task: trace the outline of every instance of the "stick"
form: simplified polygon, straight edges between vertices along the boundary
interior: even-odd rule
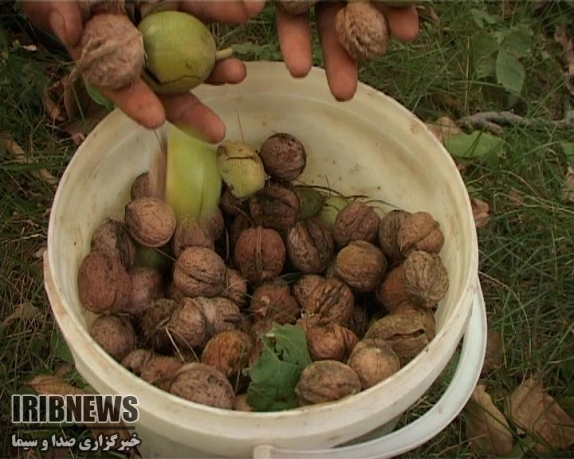
[[[464,117],[458,120],[457,124],[462,127],[485,129],[497,135],[503,134],[503,126],[516,125],[530,127],[537,129],[548,127],[559,129],[569,129],[574,128],[574,117],[569,117],[559,120],[547,120],[538,118],[532,119],[523,117],[507,111],[499,112],[490,111],[488,112],[480,112],[473,115]]]

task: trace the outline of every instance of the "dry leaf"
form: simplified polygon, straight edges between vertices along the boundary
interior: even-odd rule
[[[66,395],[87,394],[84,390],[72,386],[63,381],[58,377],[50,375],[39,375],[28,383],[38,394],[57,395]],[[99,435],[110,435],[117,434],[119,440],[129,440],[131,437],[130,433],[125,427],[124,423],[113,423],[85,423],[86,426],[91,429],[93,434],[97,437]]]
[[[489,213],[490,207],[488,203],[481,200],[475,198],[471,198],[471,205],[476,228],[481,228],[485,227],[488,223],[489,219]]]
[[[3,320],[2,325],[5,327],[11,323],[18,320],[28,320],[33,318],[40,314],[39,309],[29,303],[22,303],[15,306],[13,312]]]
[[[574,444],[574,422],[552,397],[545,392],[541,376],[537,375],[525,381],[515,389],[507,401],[510,416],[522,432],[529,433],[536,442],[535,449],[538,453],[544,453],[548,451],[549,447],[559,450],[565,450]]]
[[[486,391],[484,384],[478,384],[464,410],[466,414],[466,433],[467,437],[471,442],[471,448],[478,453],[488,453],[497,456],[502,456],[508,454],[513,448],[513,436],[508,422],[503,414],[494,404],[490,395]]]
[[[568,73],[570,76],[574,76],[574,45],[572,39],[568,37],[567,33],[566,26],[559,26],[556,30],[554,37],[555,41],[561,45],[563,49],[564,55],[564,60],[568,68]]]
[[[562,196],[563,200],[570,202],[574,202],[574,167],[569,165],[565,178],[565,184],[563,189]]]
[[[511,203],[517,207],[520,207],[524,205],[524,201],[523,194],[518,190],[514,188],[513,188],[509,191],[508,196],[508,198]]]
[[[447,117],[442,117],[431,123],[425,123],[431,132],[444,144],[446,140],[462,132],[462,131],[455,122],[451,118]]]
[[[498,369],[502,366],[504,360],[502,335],[499,330],[487,329],[487,343],[484,363],[483,368],[483,373],[486,373],[494,371]]]
[[[0,133],[0,141],[3,146],[13,157],[16,163],[23,164],[33,164],[33,162],[27,158],[25,152],[12,138],[9,134]],[[42,168],[30,173],[52,187],[57,185],[58,181],[48,170]]]

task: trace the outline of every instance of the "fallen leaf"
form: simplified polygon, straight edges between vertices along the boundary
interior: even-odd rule
[[[56,376],[50,375],[38,375],[27,384],[34,389],[38,394],[55,395],[75,395],[88,394],[84,390],[77,388],[68,384]],[[110,435],[117,434],[119,440],[127,440],[131,438],[130,432],[126,428],[125,424],[121,423],[101,422],[103,423],[84,423],[92,432],[96,437],[101,434],[104,435]],[[94,409],[85,406],[84,409]],[[87,399],[85,403],[90,403]]]
[[[472,450],[478,453],[486,453],[498,456],[502,456],[508,454],[513,448],[513,436],[509,424],[504,415],[494,404],[491,397],[486,391],[486,387],[482,384],[478,384],[464,410],[466,417],[466,434],[471,443]]]
[[[5,327],[11,323],[18,320],[28,320],[32,319],[40,314],[39,309],[29,303],[25,302],[26,303],[21,303],[15,306],[13,312],[3,320],[2,325]]]
[[[565,178],[565,182],[562,194],[562,197],[564,201],[570,202],[574,203],[574,166],[569,166]]]
[[[500,368],[503,364],[504,360],[502,333],[498,330],[488,328],[487,333],[487,343],[484,363],[483,366],[483,373],[492,372]]]
[[[523,382],[520,386],[516,388],[507,400],[508,410],[513,421],[519,428],[521,433],[528,433],[536,443],[535,450],[539,453],[548,452],[550,448],[561,450],[565,450],[574,444],[574,421],[544,389],[541,375],[537,374]]]
[[[456,135],[462,132],[462,131],[455,122],[451,118],[447,117],[442,117],[431,123],[426,123],[427,126],[432,133],[437,137],[440,142],[444,144],[447,140]]]
[[[471,205],[476,228],[481,228],[485,227],[488,223],[489,219],[489,213],[490,207],[488,203],[481,200],[475,198],[471,198]]]
[[[568,68],[568,73],[570,76],[574,76],[574,45],[572,40],[567,34],[566,26],[560,26],[556,29],[554,37],[555,41],[561,45],[563,49],[564,55],[564,60]]]

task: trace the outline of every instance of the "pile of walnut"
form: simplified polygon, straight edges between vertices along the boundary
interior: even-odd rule
[[[241,370],[251,367],[263,350],[261,337],[275,324],[296,324],[305,330],[312,364],[304,370],[296,390],[300,405],[333,401],[368,388],[391,376],[419,354],[435,336],[434,308],[448,291],[448,275],[439,255],[445,239],[438,224],[429,213],[395,210],[385,213],[363,200],[346,198],[294,182],[306,167],[306,153],[302,142],[288,134],[274,134],[262,144],[258,153],[270,177],[263,189],[243,201],[236,199],[228,187],[223,189],[219,210],[202,225],[187,220],[176,226],[175,214],[164,201],[148,196],[146,174],[137,178],[131,189],[131,201],[125,206],[125,221],[109,218],[94,232],[90,252],[79,267],[78,282],[80,298],[86,308],[99,315],[89,330],[95,341],[134,374],[164,390],[198,403],[229,409],[250,410],[245,392],[249,380]]]
[[[389,29],[383,12],[386,7],[403,7],[413,3],[408,0],[348,0],[343,8],[336,14],[336,30],[339,42],[349,55],[357,61],[371,60],[382,56],[386,53],[390,39]],[[307,14],[320,0],[276,0],[277,7],[286,14],[293,15]]]

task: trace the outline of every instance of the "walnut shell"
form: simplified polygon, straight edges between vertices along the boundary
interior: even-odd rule
[[[412,250],[419,250],[434,253],[439,253],[444,244],[444,236],[437,221],[428,212],[415,212],[403,221],[397,235],[397,242],[402,255],[407,256]]]
[[[303,309],[302,314],[302,318],[309,319],[309,323],[317,325],[325,325],[331,323],[337,323],[345,327],[349,322],[353,313],[354,299],[353,293],[349,286],[337,278],[332,278],[326,279],[320,276],[312,274],[308,274],[300,278],[293,286],[293,294]]]
[[[336,401],[348,396],[358,393],[361,389],[361,383],[357,374],[348,366],[338,361],[325,360],[315,362],[305,368],[302,373],[299,381],[296,386],[295,391],[298,397],[300,406]]]
[[[367,389],[390,377],[400,369],[400,362],[399,358],[392,348],[390,344],[383,340],[377,339],[366,339],[358,343],[355,347],[347,363],[357,374],[361,381],[361,385],[363,390]]]
[[[158,270],[148,267],[135,267],[129,272],[130,280],[130,294],[129,301],[126,307],[121,311],[132,314],[137,314],[145,309],[148,304],[163,297],[165,293],[162,274]]]
[[[390,265],[394,266],[400,263],[404,258],[400,250],[397,239],[398,237],[398,232],[404,221],[411,214],[403,210],[393,210],[385,215],[381,220],[379,225],[378,234],[379,245]]]
[[[147,361],[151,359],[154,355],[152,351],[147,349],[135,349],[123,358],[121,362],[121,365],[137,376],[140,376],[143,367]]]
[[[283,279],[278,279],[258,286],[252,293],[249,309],[255,320],[265,320],[277,322],[278,324],[295,323],[300,314],[301,308],[292,293],[289,285]]]
[[[150,173],[146,172],[139,175],[134,181],[130,189],[130,200],[132,201],[144,197],[148,197],[152,196],[149,183],[149,174]]]
[[[384,308],[390,312],[395,312],[405,304],[411,302],[405,290],[404,283],[404,269],[402,264],[401,264],[390,271],[376,289],[376,297],[378,301]]]
[[[296,222],[300,208],[300,203],[298,194],[290,187],[275,183],[265,186],[261,191],[254,194],[249,200],[249,206],[250,214],[255,224],[267,228],[271,228],[283,233]]]
[[[245,230],[254,226],[253,223],[248,215],[243,213],[239,213],[233,220],[230,225],[228,230],[229,238],[229,250],[233,253],[240,235]]]
[[[130,202],[126,205],[125,212],[125,222],[128,230],[133,239],[144,246],[156,248],[164,245],[168,243],[173,235],[176,227],[176,219],[175,214],[172,208],[159,198],[151,197],[144,197]]]
[[[249,361],[249,357],[254,346],[253,339],[248,335],[238,330],[227,330],[216,334],[205,344],[201,358],[201,362],[216,368],[232,380],[236,378],[242,369],[247,368]]]
[[[266,172],[273,177],[282,181],[290,181],[296,179],[304,170],[306,163],[306,152],[304,146],[298,139],[291,135],[286,133],[279,133],[271,136],[264,141],[260,148],[259,154],[264,165]]]
[[[159,351],[170,351],[173,347],[167,329],[167,325],[172,314],[179,305],[175,300],[161,298],[151,303],[139,314],[139,322],[143,337],[145,343],[154,350]]]
[[[98,316],[90,327],[90,336],[111,356],[120,363],[136,346],[136,335],[133,327],[128,317],[112,314]]]
[[[390,37],[388,26],[385,16],[369,2],[350,2],[343,8],[337,12],[335,24],[338,38],[341,45],[351,57],[357,61],[371,60],[384,55],[387,50]]]
[[[214,240],[211,235],[206,232],[203,226],[198,223],[194,218],[185,218],[177,224],[172,240],[173,251],[176,258],[180,256],[187,247],[203,247],[213,251],[215,247]]]
[[[226,281],[224,290],[221,292],[221,296],[232,301],[241,308],[247,304],[247,293],[248,289],[247,282],[240,274],[237,270],[228,268],[226,272]]]
[[[91,250],[101,252],[113,258],[118,258],[127,271],[133,267],[136,254],[136,246],[134,242],[131,238],[127,229],[126,225],[122,222],[113,218],[106,218],[102,224],[97,228],[91,240]]]
[[[77,282],[80,300],[84,307],[93,312],[99,313],[119,311],[126,307],[128,303],[130,295],[130,277],[118,258],[113,258],[108,256],[103,253],[95,251],[88,254],[82,262],[79,268]]]
[[[373,290],[378,286],[386,272],[387,266],[387,261],[380,249],[368,242],[360,240],[352,242],[338,252],[335,261],[335,275],[341,279],[358,292],[368,292]]]
[[[189,297],[196,297],[200,296],[209,297],[213,297],[218,295],[225,289],[227,268],[221,257],[215,251],[202,247],[190,247],[185,249],[176,261],[173,273],[173,281],[176,287],[180,289],[183,294]]]
[[[200,404],[226,409],[232,409],[234,402],[234,390],[226,376],[216,369],[208,365],[201,363],[190,363],[181,367],[170,387],[170,392],[175,395]]]
[[[140,377],[145,381],[163,390],[168,391],[175,376],[183,365],[183,362],[172,356],[162,356],[156,355],[149,359],[142,367]]]
[[[249,228],[243,231],[240,235],[235,246],[233,256],[233,263],[238,269],[244,278],[256,285],[259,285],[269,280],[276,278],[282,271],[285,261],[286,253],[285,246],[281,237],[274,229],[258,227],[253,228]]]
[[[331,323],[323,326],[315,326],[308,324],[304,318],[297,321],[297,325],[302,327],[306,331],[309,353],[313,361],[324,360],[334,360],[343,362],[348,359],[353,349],[359,340],[355,334],[349,329],[341,326],[335,323]]]
[[[320,219],[316,217],[312,217],[305,220],[298,222],[293,226],[289,230],[286,237],[286,245],[288,256],[294,267],[304,273],[314,273],[318,274],[326,270],[334,255],[335,249],[335,245],[333,237],[326,224]]]
[[[339,248],[344,247],[353,241],[362,240],[372,243],[376,241],[380,220],[374,208],[360,201],[353,201],[343,208],[337,215],[334,223],[333,234]]]
[[[404,285],[405,291],[411,301],[415,304],[430,308],[434,307],[445,296],[448,291],[449,285],[449,280],[448,273],[441,260],[438,254],[419,251],[412,251],[403,264],[404,274]]]
[[[230,189],[226,185],[222,191],[220,199],[219,205],[222,211],[225,216],[230,217],[237,217],[238,215],[246,213],[248,211],[247,200],[241,200],[233,195]]]
[[[87,83],[99,88],[116,89],[127,87],[138,79],[141,73],[144,63],[144,46],[141,34],[128,17],[122,14],[98,14],[91,17],[84,26],[80,44],[81,53],[76,63],[77,69]]]
[[[219,208],[215,208],[209,215],[202,217],[200,223],[205,232],[211,239],[215,241],[219,239],[223,236],[225,229],[225,223],[224,219],[223,214]]]
[[[418,355],[430,342],[434,337],[436,333],[436,326],[434,316],[429,310],[418,309],[416,310],[390,314],[378,320],[370,327],[365,335],[364,339],[381,339],[387,341],[391,346],[399,358],[402,367],[404,366]]]

